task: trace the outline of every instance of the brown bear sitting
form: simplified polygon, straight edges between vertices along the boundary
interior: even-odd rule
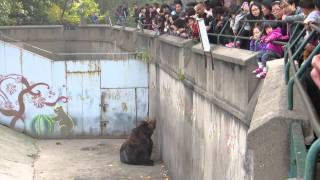
[[[128,138],[122,145],[120,149],[120,158],[121,162],[128,164],[137,165],[148,165],[152,166],[153,165],[153,161],[151,159],[151,155],[153,146],[153,142],[151,138],[152,135],[155,128],[156,122],[155,120],[150,120],[148,121],[143,121],[138,127],[133,129],[130,136]]]

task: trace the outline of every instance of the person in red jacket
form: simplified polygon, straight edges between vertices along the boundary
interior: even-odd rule
[[[199,36],[199,27],[195,19],[196,18],[190,17],[188,20],[188,26],[190,30],[190,34],[192,38],[198,38]]]

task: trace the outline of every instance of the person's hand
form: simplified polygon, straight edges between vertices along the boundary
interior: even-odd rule
[[[309,43],[305,46],[305,48],[308,52],[312,52],[315,47],[315,46]]]
[[[319,54],[315,56],[314,55],[312,62],[312,64],[313,68],[311,72],[311,76],[314,82],[319,89],[320,87],[320,54]]]
[[[288,15],[283,15],[282,18],[283,22],[287,16]]]
[[[223,21],[218,21],[217,25],[215,26],[222,27],[223,25]]]

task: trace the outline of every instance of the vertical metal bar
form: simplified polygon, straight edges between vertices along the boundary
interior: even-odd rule
[[[136,127],[138,127],[138,109],[137,98],[138,100],[137,95],[137,88],[135,88],[135,99],[136,113]]]
[[[246,20],[245,22],[242,26],[238,34],[235,36],[234,41],[234,47],[236,47],[236,42],[238,37],[242,32],[245,26],[248,22]]]
[[[212,65],[212,70],[214,70],[214,59],[211,49],[210,52]]]
[[[217,43],[219,46],[220,42],[220,35],[223,34],[227,26],[230,22],[229,20],[228,20],[223,27],[219,34],[217,38]]]
[[[312,52],[304,63],[303,63],[301,67],[295,75],[289,80],[288,85],[288,109],[291,110],[293,109],[293,87],[295,78],[297,78],[299,79],[304,72],[305,72],[308,67],[310,67],[313,56],[319,53],[320,51],[320,44],[318,44]]]
[[[290,127],[290,163],[289,174],[289,178],[303,178],[304,174],[305,167],[306,149],[304,142],[304,138],[301,123],[297,122],[293,122]]]
[[[292,44],[291,45],[287,45],[285,49],[284,59],[285,61],[285,66],[288,62],[288,58],[287,49],[288,47],[291,48],[295,46],[296,40],[298,40],[300,38],[301,34],[299,35],[297,35],[299,36],[295,38],[295,43],[290,43],[292,42],[294,38],[291,37],[295,37],[296,33],[297,33],[300,26],[299,22],[298,24],[296,24],[295,28],[289,39],[288,44]]]
[[[315,178],[315,173],[317,161],[317,158],[320,151],[320,139],[317,139],[312,145],[310,148],[306,158],[305,169],[304,180],[314,180]]]
[[[310,40],[316,32],[314,31],[313,30],[310,34],[303,42],[296,51],[293,55],[292,58],[293,60],[301,53],[305,46]],[[285,70],[285,80],[286,84],[288,83],[290,76],[289,78],[290,74],[290,65],[291,65],[289,61],[288,62],[286,65]],[[290,47],[290,51],[293,46],[292,43]],[[299,38],[297,38],[294,42],[298,41]],[[299,34],[302,35],[302,32]]]
[[[300,26],[300,25],[301,24],[297,23],[293,32],[291,35],[290,40],[289,38],[289,43],[291,43],[293,39],[292,37],[294,37],[298,31]]]

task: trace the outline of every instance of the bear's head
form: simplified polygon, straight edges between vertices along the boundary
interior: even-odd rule
[[[151,119],[150,119],[146,121],[148,124],[148,126],[149,128],[154,130],[156,126],[156,122],[155,118]]]
[[[138,128],[140,131],[141,132],[149,137],[151,137],[155,128],[156,124],[156,120],[154,119],[150,119],[148,120],[142,121]]]

